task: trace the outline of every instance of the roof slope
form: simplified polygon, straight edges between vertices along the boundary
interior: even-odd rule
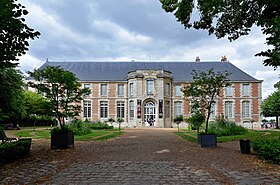
[[[246,82],[259,81],[232,64],[228,62],[51,62],[47,61],[46,63],[41,66],[41,68],[45,67],[46,65],[51,66],[59,66],[66,70],[73,72],[81,81],[127,81],[128,71],[139,70],[145,70],[149,69],[154,70],[166,70],[172,72],[173,80],[179,82],[192,81],[192,71],[195,70],[206,71],[213,68],[215,72],[222,72],[226,71],[230,73],[229,77],[230,81],[248,81]]]

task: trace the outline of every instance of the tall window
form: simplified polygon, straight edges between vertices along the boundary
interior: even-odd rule
[[[117,118],[124,118],[125,105],[124,101],[118,101],[117,104]]]
[[[175,96],[182,96],[181,86],[180,85],[176,85],[175,88]]]
[[[170,83],[166,83],[165,88],[165,95],[170,95]]]
[[[118,84],[117,88],[117,92],[118,96],[124,96],[124,84]]]
[[[242,104],[242,117],[245,118],[250,118],[250,102],[248,101],[243,101]]]
[[[90,106],[92,106],[91,101],[84,100],[83,103],[83,117],[86,118],[91,118],[92,107]]]
[[[211,109],[210,118],[215,118],[216,114],[216,104],[212,104]]]
[[[228,118],[233,118],[233,102],[229,101],[226,101],[225,104],[225,117]]]
[[[107,96],[107,84],[101,84],[101,96]]]
[[[147,80],[146,83],[147,94],[150,95],[150,94],[154,94],[154,80]]]
[[[242,95],[245,96],[249,96],[250,94],[250,85],[248,84],[242,84]]]
[[[165,101],[165,117],[170,117],[170,101]]]
[[[131,101],[129,103],[129,113],[130,119],[133,119],[134,117],[134,103],[135,102]]]
[[[182,115],[182,102],[175,102],[174,105],[174,115],[175,117],[178,116]]]
[[[90,93],[88,94],[91,94],[91,85],[89,84],[84,84],[84,88],[86,88],[90,90]]]
[[[108,102],[106,101],[100,101],[100,118],[107,118],[108,116]]]
[[[233,86],[231,85],[227,86],[225,88],[225,96],[233,96]]]
[[[134,92],[133,94],[134,88],[133,84],[134,85],[135,84],[131,83],[129,85],[129,96],[133,96]]]

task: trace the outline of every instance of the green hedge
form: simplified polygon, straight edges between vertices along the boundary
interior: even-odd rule
[[[248,132],[248,130],[243,127],[239,125],[237,125],[233,122],[227,121],[219,121],[217,122],[211,122],[209,125],[209,133],[214,133],[218,135],[216,136],[228,136],[235,135],[244,134]]]
[[[96,130],[107,129],[111,129],[115,128],[112,126],[108,126],[108,125],[101,122],[96,122],[90,125],[92,129]]]
[[[278,139],[260,139],[253,141],[252,142],[252,148],[255,154],[260,158],[268,161],[269,162],[277,164],[280,164],[280,138]]]
[[[0,144],[0,165],[16,160],[22,158],[26,156],[30,153],[31,143],[31,139],[20,139],[20,140],[13,142],[5,142]]]

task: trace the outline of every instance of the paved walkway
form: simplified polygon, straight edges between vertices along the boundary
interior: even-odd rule
[[[99,142],[76,142],[74,148],[67,150],[51,150],[41,141],[42,148],[39,151],[32,154],[33,160],[27,160],[11,164],[4,167],[4,171],[0,171],[0,182],[8,184],[117,184],[280,184],[280,166],[265,163],[257,159],[252,155],[244,155],[240,154],[238,142],[219,143],[217,148],[201,148],[195,143],[191,143],[184,140],[174,134],[172,129],[126,129],[125,134],[112,140]],[[40,142],[35,141],[34,146]],[[40,154],[40,157],[33,157]],[[15,170],[16,175],[12,174]]]

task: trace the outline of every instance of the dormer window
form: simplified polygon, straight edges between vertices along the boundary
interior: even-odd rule
[[[149,79],[145,81],[147,82],[146,83],[147,95],[153,95],[155,90],[154,87],[154,80],[153,79]]]

